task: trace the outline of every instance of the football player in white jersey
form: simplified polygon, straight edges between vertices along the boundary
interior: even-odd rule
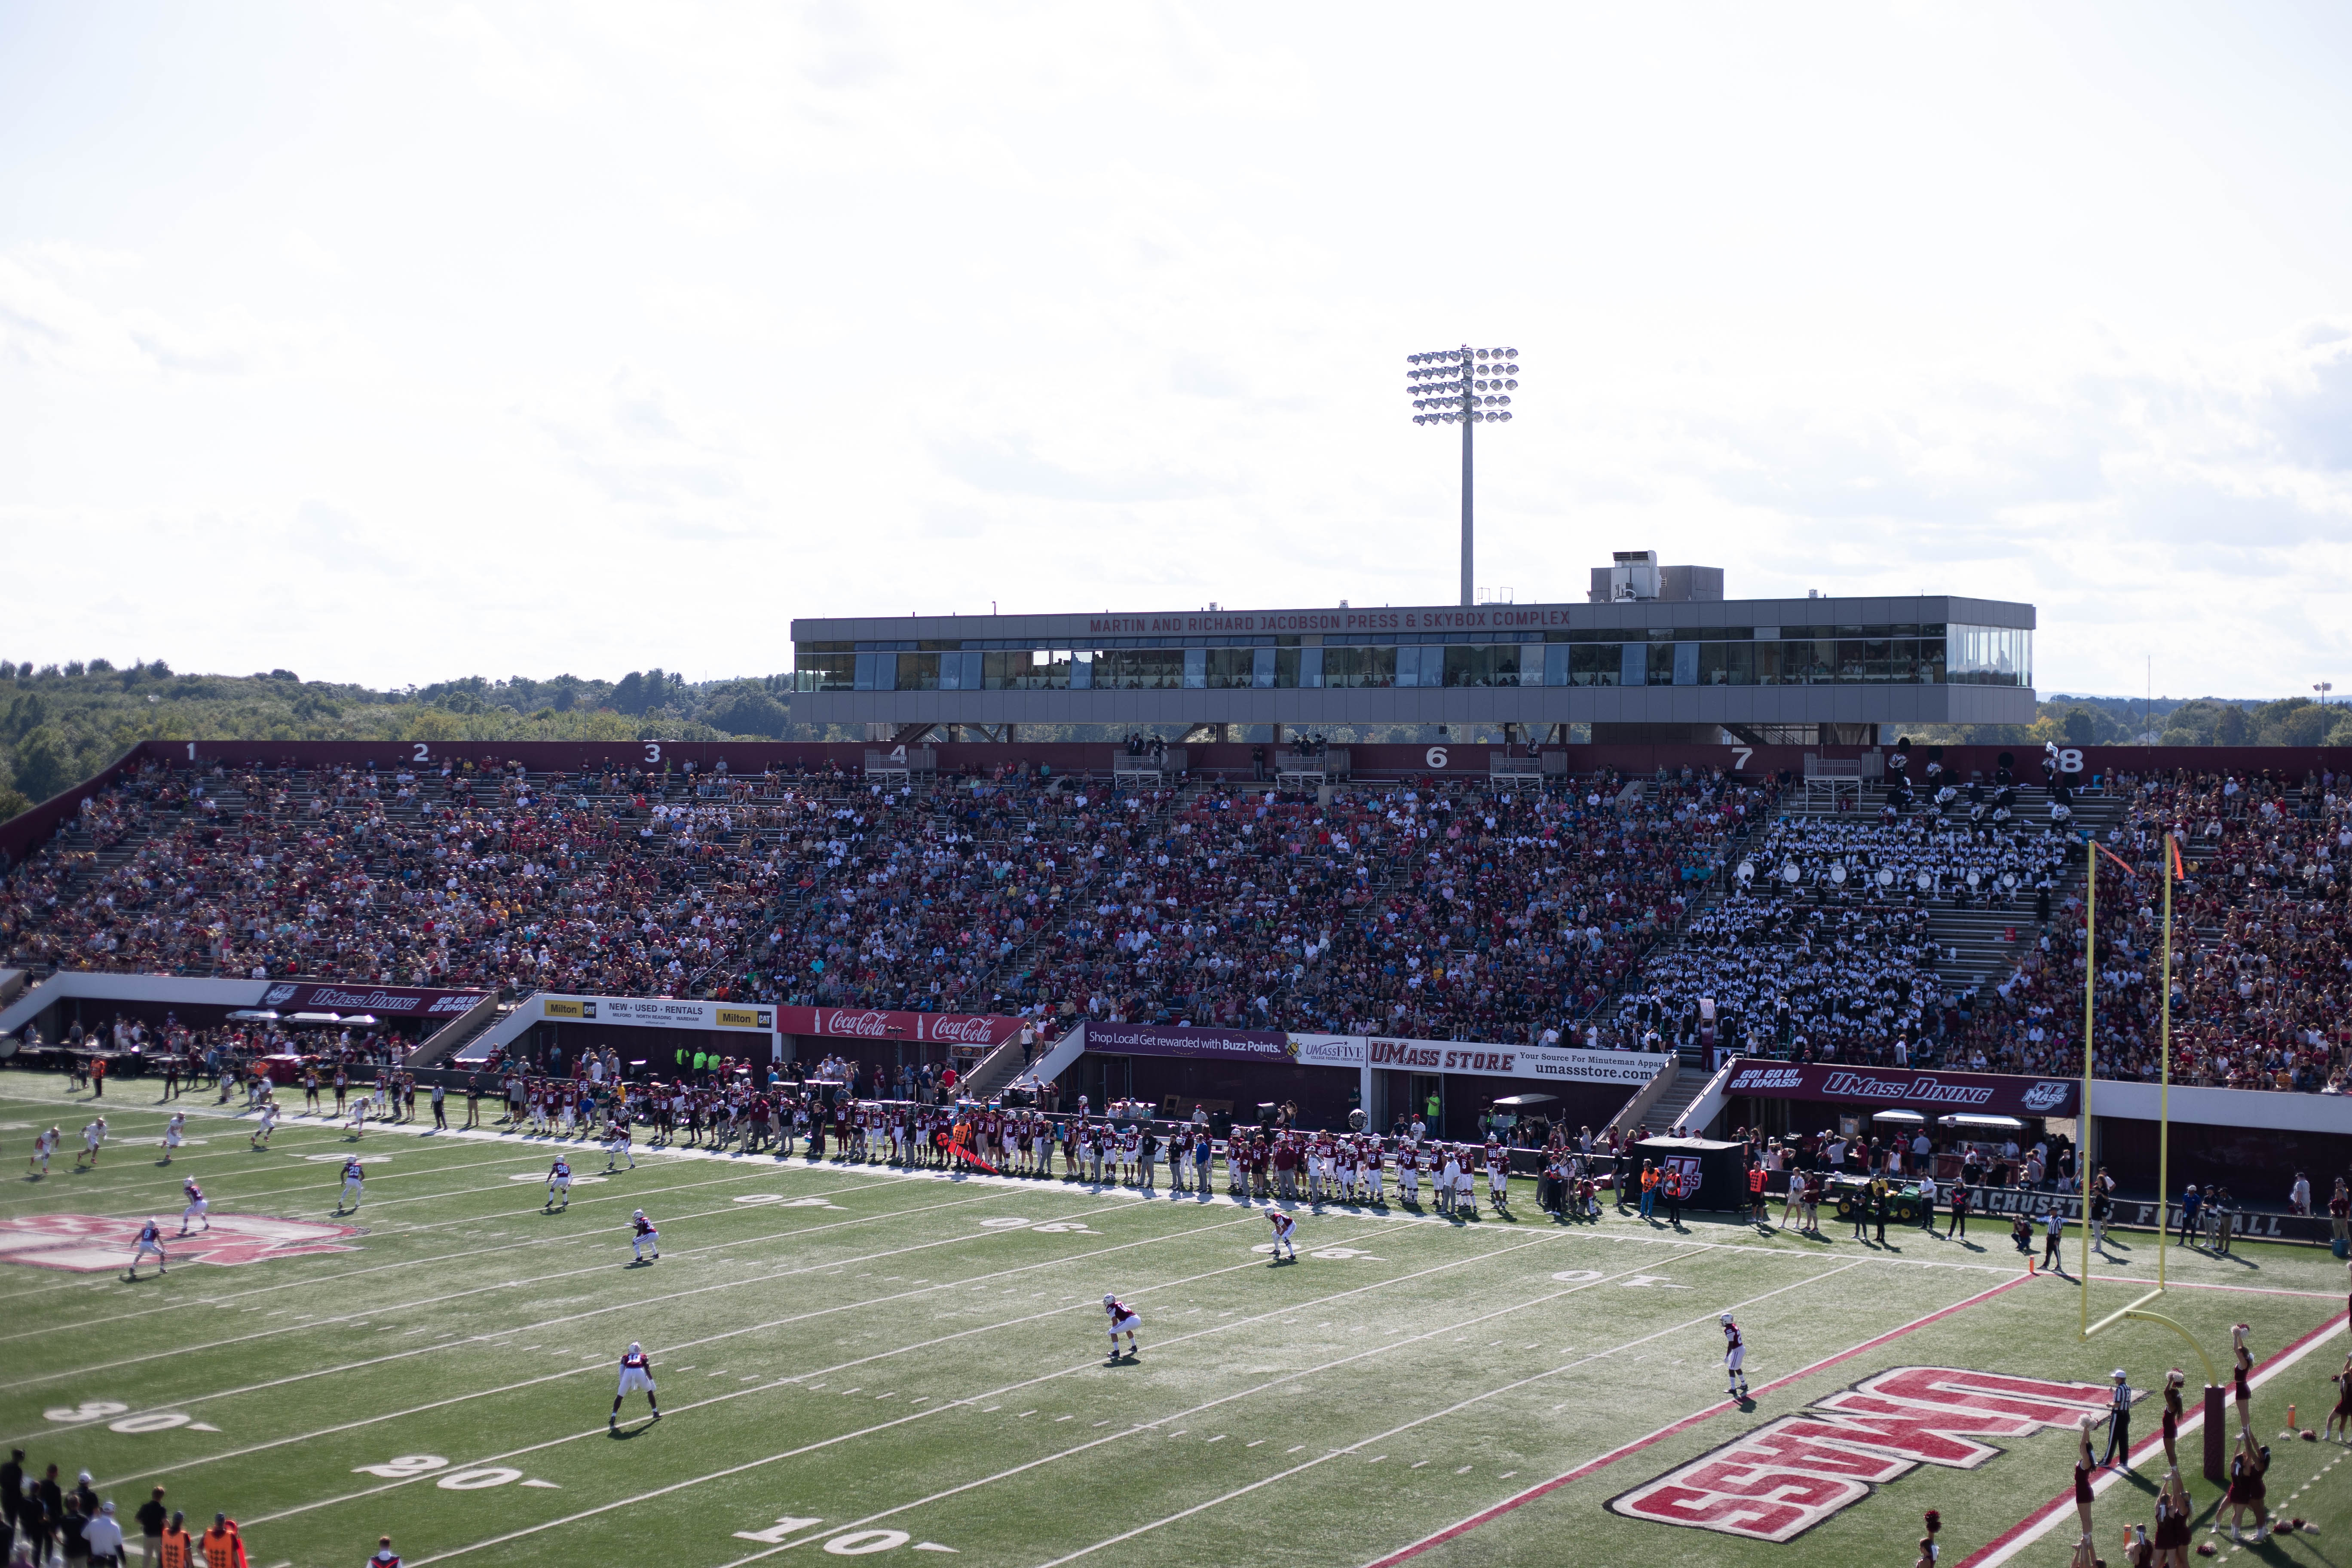
[[[1281,1210],[1269,1208],[1266,1212],[1271,1226],[1273,1237],[1273,1255],[1270,1263],[1277,1266],[1286,1256],[1293,1263],[1297,1260],[1294,1240],[1297,1221],[1293,1215]]]
[[[366,1094],[352,1095],[349,1102],[349,1127],[350,1136],[354,1139],[362,1137],[368,1121],[371,1101]]]
[[[547,1179],[548,1194],[542,1212],[557,1207],[560,1197],[561,1206],[568,1208],[569,1192],[573,1178],[567,1158],[559,1155],[552,1163]]]
[[[183,1222],[179,1235],[184,1237],[190,1234],[189,1225],[192,1219],[202,1218],[205,1231],[209,1231],[208,1201],[193,1177],[184,1181],[184,1194],[187,1201],[183,1212]]]
[[[1139,1315],[1113,1294],[1106,1294],[1102,1300],[1110,1323],[1108,1331],[1111,1344],[1109,1363],[1115,1364],[1122,1358],[1118,1344],[1119,1333],[1126,1332],[1129,1341],[1127,1354],[1129,1358],[1139,1357],[1139,1352],[1137,1341],[1137,1330],[1139,1325]]]
[[[174,1152],[184,1144],[185,1118],[184,1112],[174,1112],[168,1121],[162,1142],[164,1152],[163,1163],[170,1163]]]
[[[45,1132],[37,1135],[28,1164],[28,1174],[46,1176],[49,1161],[61,1141],[61,1131],[54,1125]]]
[[[341,1189],[336,1211],[339,1215],[349,1210],[355,1211],[360,1205],[363,1193],[364,1170],[360,1159],[356,1155],[347,1157],[341,1170]]]
[[[632,1146],[632,1134],[628,1121],[617,1117],[609,1127],[606,1142],[607,1163],[606,1171],[610,1173],[618,1168],[616,1163],[624,1159],[627,1161],[627,1169],[634,1170],[635,1166]]]
[[[135,1280],[140,1261],[151,1254],[156,1258],[158,1275],[167,1273],[167,1260],[158,1223],[152,1218],[144,1222],[134,1244],[134,1255],[125,1279]]]
[[[631,1393],[642,1391],[646,1395],[654,1422],[661,1418],[648,1358],[639,1343],[632,1342],[621,1360],[619,1384],[608,1423],[608,1430],[615,1430],[623,1399]]]
[[[1507,1207],[1509,1165],[1507,1153],[1497,1141],[1490,1141],[1486,1147],[1486,1159],[1488,1180],[1490,1202],[1498,1212]]]
[[[1727,1396],[1745,1402],[1749,1398],[1748,1384],[1744,1373],[1744,1348],[1743,1336],[1731,1312],[1726,1311],[1718,1316],[1726,1342],[1725,1363],[1727,1373]]]
[[[82,1153],[76,1158],[76,1169],[81,1169],[86,1160],[90,1168],[94,1168],[108,1131],[105,1120],[101,1115],[84,1128],[82,1133],[85,1148]]]
[[[267,1148],[280,1115],[279,1109],[273,1097],[268,1097],[262,1103],[259,1121],[249,1138],[249,1147],[257,1150]]]
[[[646,1262],[650,1252],[650,1260],[658,1260],[658,1232],[643,1209],[636,1209],[632,1217],[634,1262]]]

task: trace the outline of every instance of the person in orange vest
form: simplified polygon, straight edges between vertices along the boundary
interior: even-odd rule
[[[1641,1197],[1639,1206],[1641,1216],[1645,1220],[1654,1219],[1657,1186],[1659,1182],[1659,1173],[1650,1162],[1645,1159],[1640,1176]]]
[[[1769,1224],[1766,1194],[1767,1174],[1761,1161],[1751,1163],[1748,1176],[1753,1223],[1759,1226],[1766,1226]]]
[[[159,1535],[155,1560],[161,1568],[194,1568],[194,1539],[184,1527],[184,1512],[174,1510]]]
[[[243,1542],[236,1523],[224,1513],[216,1513],[215,1525],[205,1533],[202,1542],[202,1549],[205,1568],[250,1568]]]

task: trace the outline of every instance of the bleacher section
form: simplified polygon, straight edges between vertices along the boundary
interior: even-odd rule
[[[874,776],[440,770],[142,768],[89,799],[63,829],[0,879],[0,960],[37,978],[59,967],[318,978],[489,990],[696,996],[834,1005],[1522,1042],[1554,1033],[1572,1043],[1837,1049],[1843,1059],[1886,1060],[1900,1037],[1912,1059],[2040,1071],[2061,1060],[2079,1000],[2080,830],[2087,828],[2136,869],[2101,891],[2101,967],[2117,1023],[2111,1071],[2151,1071],[2156,842],[2167,824],[2186,835],[2195,878],[2180,893],[2176,1038],[2184,1077],[2317,1089],[2344,1071],[2347,982],[2342,918],[2352,829],[2340,797],[2205,778],[2077,793],[2062,833],[2046,791],[2019,786],[2009,803],[1919,797],[1891,816],[1884,777],[1788,791],[1703,776],[1567,778],[1499,752],[1483,778],[1349,783],[1344,751],[1279,752],[1284,788],[1182,779],[1182,752],[1114,751],[1111,781],[926,773],[912,749],[880,752]]]

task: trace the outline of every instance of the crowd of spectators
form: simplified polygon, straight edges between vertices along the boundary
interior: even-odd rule
[[[1651,1051],[1717,1044],[1761,1054],[1883,1065],[1906,1065],[1940,1022],[1942,998],[1928,910],[1906,900],[1864,896],[1852,902],[1810,900],[1776,891],[1740,889],[1692,921],[1679,943],[1653,956],[1618,1008],[1618,1029]]]
[[[152,765],[87,802],[78,823],[0,878],[0,955],[34,965],[620,994],[709,994],[799,1004],[957,1012],[1004,1012],[1482,1038],[1555,1037],[1597,1008],[1723,868],[1727,846],[1769,812],[1771,792],[1693,773],[1646,780],[1419,782],[1345,789],[1330,797],[1206,786],[1135,791],[1007,768],[992,776],[884,784],[821,777],[681,775],[631,770],[553,777],[516,768],[175,770]]]
[[[1763,809],[1763,795],[1712,777],[1655,781],[1622,805],[1622,779],[1592,780],[1549,790],[1522,783],[1409,783],[1317,795],[1207,790],[1186,798],[1135,863],[1106,880],[1044,943],[1024,989],[1104,1020],[1518,1041],[1562,1034],[1596,1006],[1722,868],[1725,844]]]
[[[2174,1080],[2196,1085],[2342,1092],[2347,1070],[2347,1004],[2352,1001],[2352,952],[2344,941],[2348,859],[2352,859],[2352,805],[2333,774],[2293,782],[2260,776],[2178,773],[2116,781],[2126,805],[2123,819],[2105,834],[2098,889],[2096,1071],[2106,1077],[2151,1080],[2159,1075],[2163,990],[2161,855],[2168,833],[2180,841],[2186,879],[2174,887],[2171,1016]],[[2011,1072],[2078,1068],[2083,1003],[2083,872],[2078,859],[2050,921],[1974,1016],[1965,1045],[1969,1065]]]
[[[1617,1007],[1617,1030],[1652,1049],[1713,1045],[1806,1058],[1899,1066],[1933,1056],[1961,1000],[1937,975],[1938,949],[1931,931],[1933,907],[2047,908],[2073,843],[2056,826],[2015,808],[2014,792],[1943,785],[1922,800],[1915,794],[1873,816],[1839,812],[1777,816],[1743,851],[1726,898],[1689,921],[1679,942],[1652,955]]]
[[[1904,813],[1777,816],[1778,789],[1695,773],[1648,779],[1402,781],[1306,794],[1196,784],[1142,790],[1028,772],[886,784],[842,777],[605,772],[553,777],[512,769],[172,769],[152,764],[88,801],[73,826],[0,877],[0,959],[39,965],[632,994],[707,994],[815,1005],[1461,1038],[1659,1047],[1704,1042],[1881,1064],[1913,1059],[2034,1073],[2080,1059],[2080,847],[2046,820],[1939,789]],[[2099,906],[2100,1071],[2155,1076],[2159,989],[2158,846],[2173,830],[2189,852],[2175,900],[2174,1069],[2182,1082],[2340,1089],[2352,966],[2343,933],[2352,805],[2328,775],[2305,783],[2210,774],[2107,780],[2125,814],[2105,834]],[[1937,980],[1929,908],[1976,901],[2021,911],[2021,961],[1979,996],[1958,997]]]
[[[257,770],[186,772],[150,768],[86,804],[77,833],[62,834],[0,879],[0,955],[35,964],[265,977],[292,973],[387,984],[677,994],[695,973],[729,967],[749,946],[771,895],[790,871],[777,839],[757,833],[753,819],[783,815],[782,805],[688,796],[670,805],[643,774],[552,781],[515,773]],[[141,834],[128,856],[102,863],[100,853]]]

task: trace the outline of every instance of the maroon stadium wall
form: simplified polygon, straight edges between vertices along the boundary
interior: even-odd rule
[[[436,771],[446,762],[493,766],[519,762],[536,771],[642,767],[710,771],[723,762],[733,773],[835,768],[855,777],[871,747],[864,743],[620,742],[144,742],[92,778],[0,826],[0,867],[15,864],[78,810],[82,800],[150,758],[173,765],[418,767]],[[2179,769],[2270,775],[2294,782],[2324,771],[2352,772],[2352,748],[2092,747],[2079,749],[2085,777],[2117,769],[2137,773]],[[1570,772],[1581,775],[1606,767],[1641,777],[1664,767],[1731,768],[1749,777],[1784,772],[1800,776],[1806,753],[1854,758],[1871,747],[1611,744],[1544,747],[1566,754]],[[941,773],[986,774],[1011,763],[1080,777],[1105,773],[1112,750],[1107,743],[929,743]],[[1353,745],[1349,748],[1356,775],[1378,779],[1484,777],[1496,745],[1449,742],[1434,745]],[[1254,750],[1271,755],[1272,746],[1219,742],[1187,746],[1192,774],[1248,782],[1255,772]],[[1990,778],[2004,751],[2013,755],[2021,778],[2039,779],[2039,752],[2030,746],[1945,747],[1945,763],[1963,780],[1977,772]]]

